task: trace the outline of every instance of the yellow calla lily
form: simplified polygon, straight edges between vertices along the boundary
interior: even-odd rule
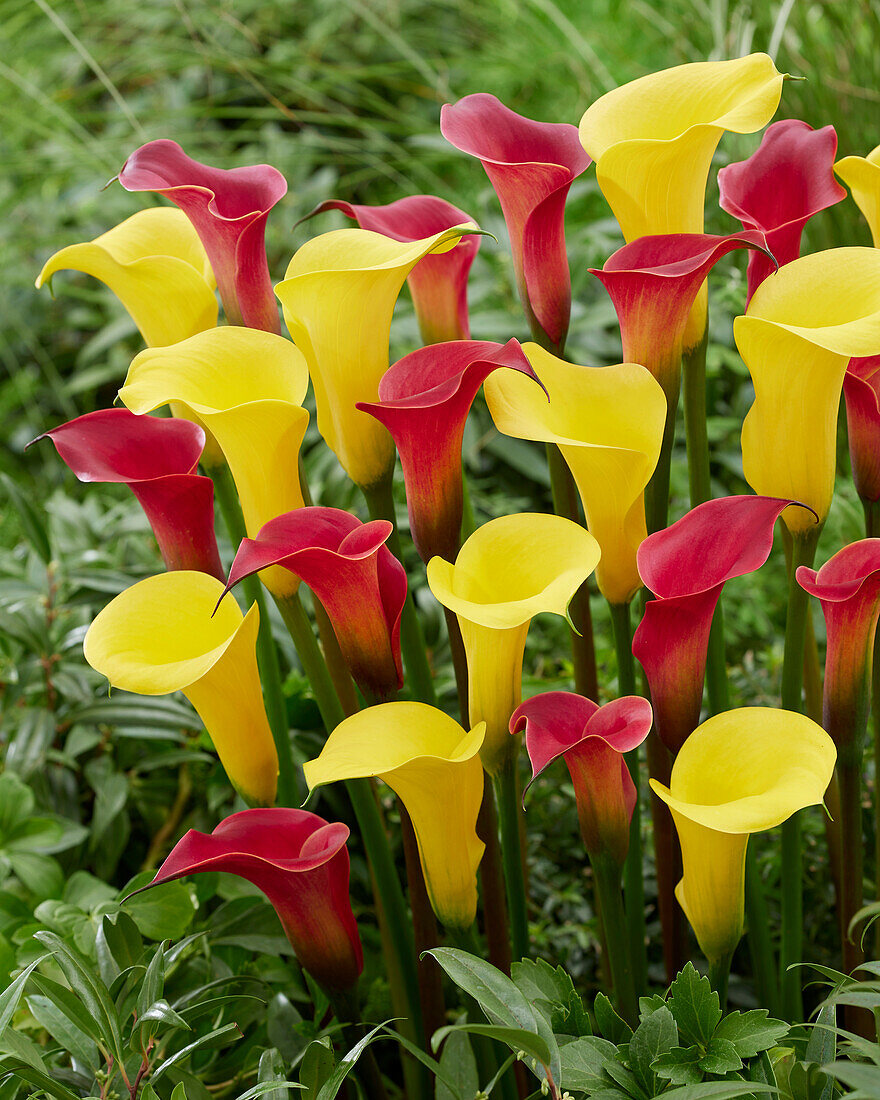
[[[759,706],[728,711],[708,719],[691,734],[675,758],[669,788],[653,779],[649,781],[654,792],[670,807],[682,847],[683,875],[675,893],[697,936],[702,951],[713,964],[722,961],[732,953],[743,933],[745,854],[750,833],[776,827],[800,809],[821,803],[832,776],[837,754],[832,740],[817,723],[798,713]]]
[[[134,358],[119,397],[132,412],[145,413],[173,400],[188,417],[204,425],[214,436],[229,466],[238,491],[248,535],[254,539],[267,521],[304,505],[298,470],[298,455],[308,422],[308,412],[301,407],[309,383],[305,358],[290,341],[269,332],[235,326],[222,326],[199,334],[171,347],[148,349]],[[260,574],[274,595],[290,595],[299,584],[294,574],[277,566]]]
[[[395,302],[410,271],[424,256],[450,251],[463,233],[476,228],[471,222],[413,242],[401,242],[372,231],[350,228],[322,234],[303,245],[291,259],[284,280],[274,289],[283,306],[284,320],[296,344],[303,349],[314,387],[319,431],[355,484],[368,488],[387,476],[394,459],[394,445],[389,433],[375,418],[355,408],[357,402],[378,402],[378,384],[389,365],[388,349],[391,320]]]
[[[744,476],[757,494],[797,500],[812,507],[822,522],[828,514],[834,488],[837,420],[841,389],[849,357],[880,354],[880,250],[854,247],[834,249],[803,257],[783,267],[758,287],[745,314],[734,321],[734,338],[754,381],[755,399],[741,431]],[[792,534],[800,534],[815,526],[815,518],[803,509],[787,509],[783,517]]]
[[[478,756],[486,728],[481,722],[468,732],[439,709],[417,702],[393,702],[370,707],[345,719],[331,732],[318,758],[304,763],[304,774],[310,791],[321,785],[345,779],[379,777],[397,794],[411,818],[430,902],[439,920],[449,928],[466,930],[473,923],[477,902],[476,873],[485,847],[476,834],[476,823],[482,798],[484,779]]]
[[[641,585],[635,554],[647,534],[644,507],[644,491],[658,461],[667,403],[661,386],[644,367],[629,363],[601,368],[584,367],[563,361],[531,342],[522,348],[546,390],[546,394],[530,382],[532,393],[512,371],[496,371],[483,383],[486,400],[498,431],[515,437],[557,444],[576,481],[589,527],[598,542],[602,555],[596,570],[598,587],[612,604],[625,604]]]
[[[161,695],[181,690],[196,709],[209,734],[232,785],[252,804],[271,805],[275,801],[278,767],[276,750],[264,708],[255,651],[260,616],[255,604],[244,617],[234,600],[223,600],[214,615],[214,609],[224,590],[223,582],[202,572],[179,570],[150,577],[125,590],[100,612],[89,628],[83,645],[87,662],[118,688],[144,695]]]
[[[105,283],[120,300],[132,318],[148,346],[162,346],[176,343],[217,324],[218,306],[214,291],[216,284],[204,248],[185,214],[176,208],[156,207],[140,211],[92,241],[67,246],[54,254],[45,264],[36,281],[39,289],[58,271],[68,269],[81,271]]]
[[[537,613],[550,612],[566,617],[569,601],[599,561],[600,549],[596,539],[579,525],[551,514],[527,513],[501,517],[482,526],[464,542],[454,565],[437,556],[427,566],[427,583],[438,601],[457,615],[468,662],[468,710],[471,722],[485,722],[487,727],[481,755],[484,769],[493,776],[499,772],[515,751],[517,742],[508,732],[509,718],[521,701],[522,660],[530,621]]]
[[[834,164],[834,171],[850,190],[854,200],[867,221],[872,235],[874,246],[880,249],[880,144],[865,157],[850,156],[842,159]]]
[[[619,223],[627,243],[646,235],[703,232],[706,183],[712,158],[723,132],[753,133],[767,125],[778,107],[783,79],[769,55],[758,53],[737,59],[684,64],[642,77],[604,94],[582,115],[579,130],[582,145],[596,163],[598,183]],[[704,286],[694,305],[684,347],[693,347],[701,337],[705,323],[706,293]]]

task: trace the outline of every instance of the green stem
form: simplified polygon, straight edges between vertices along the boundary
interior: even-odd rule
[[[257,575],[245,578],[241,583],[247,605],[257,604],[260,622],[256,645],[256,651],[268,721],[276,748],[279,770],[277,803],[286,806],[298,806],[302,802],[305,792],[299,781],[289,729],[278,654],[271,631],[271,624],[261,582]],[[247,534],[235,484],[228,466],[224,463],[211,469],[216,495],[227,531],[235,550]]]
[[[526,892],[521,841],[520,822],[521,811],[516,773],[516,757],[508,758],[498,774],[493,777],[500,829],[501,847],[511,932],[513,961],[517,961],[529,955],[529,935],[526,904]]]
[[[483,919],[489,960],[496,968],[509,975],[511,966],[510,926],[505,892],[503,864],[499,839],[498,826],[493,783],[485,781],[480,811],[477,823],[477,834],[486,847],[479,866]]]
[[[864,850],[862,828],[861,783],[861,752],[852,749],[839,756],[837,767],[840,790],[841,823],[840,836],[841,851],[846,855],[841,860],[841,890],[840,907],[842,960],[844,973],[850,973],[865,960],[860,944],[858,930],[850,937],[849,927],[853,917],[863,906]]]
[[[795,812],[782,826],[781,888],[782,892],[782,928],[780,950],[780,981],[782,1010],[789,1021],[795,1023],[802,1019],[802,1001],[801,978],[798,970],[789,968],[802,961],[802,943],[803,921],[801,828],[800,814]],[[812,565],[821,526],[793,535],[782,677],[781,700],[783,709],[800,712],[802,707],[803,663],[807,617],[809,613],[809,596],[797,583],[796,572],[799,565]]]
[[[708,329],[704,328],[703,337],[697,345],[684,353],[682,362],[683,374],[684,409],[690,496],[691,508],[710,499],[711,493],[706,404],[706,353],[708,341]]]
[[[362,1022],[356,990],[337,991],[324,988],[325,992],[338,1022],[342,1025],[343,1037],[349,1051],[362,1037],[359,1026]],[[361,1054],[355,1071],[363,1086],[368,1100],[387,1100],[387,1095],[382,1077],[377,1064],[372,1046],[368,1045]]]
[[[624,887],[629,948],[637,993],[645,990],[647,983],[647,963],[642,860],[639,749],[635,748],[625,755],[636,793],[636,798],[630,825],[629,849],[624,866]],[[618,664],[618,696],[636,694],[635,664],[632,652],[632,640],[629,604],[609,604]]]
[[[767,1008],[773,1017],[779,1014],[779,990],[777,978],[777,963],[770,935],[770,926],[763,883],[753,849],[749,844],[746,852],[745,875],[745,902],[748,930],[748,939],[752,960],[753,972],[758,1003]]]
[[[722,1012],[726,1007],[728,985],[732,953],[722,958],[715,960],[709,960],[709,978],[711,986],[718,993]]]
[[[628,941],[626,919],[621,891],[621,868],[609,855],[601,855],[590,858],[599,901],[617,1011],[633,1027],[637,1026],[639,1013]]]
[[[424,637],[411,592],[409,588],[402,612],[400,634],[402,655],[406,672],[416,698],[435,707],[437,702],[432,673],[428,659]],[[387,544],[392,554],[402,563],[402,554],[396,523],[396,515],[393,497],[393,479],[392,472],[371,487],[361,487],[371,518],[388,520],[394,525]]]
[[[706,681],[710,713],[714,715],[729,709],[729,698],[724,630],[724,616],[720,598],[714,613],[709,636],[706,665]]]
[[[680,374],[676,370],[674,384],[669,381],[670,393],[664,385],[667,407],[666,416],[658,461],[645,493],[645,507],[647,527],[649,535],[667,527],[670,489],[671,464],[680,386]]]

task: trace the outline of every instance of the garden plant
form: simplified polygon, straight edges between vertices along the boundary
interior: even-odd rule
[[[301,206],[296,231],[305,238],[277,270],[265,235],[289,184],[269,163],[216,168],[189,155],[173,131],[132,148],[107,192],[129,195],[129,214],[91,240],[70,240],[32,273],[66,325],[80,325],[70,288],[117,297],[138,343],[104,336],[95,355],[125,355],[124,377],[95,385],[93,405],[47,421],[20,461],[63,464],[86,489],[43,500],[3,475],[22,540],[1,577],[5,751],[0,798],[0,1099],[187,1100],[570,1098],[605,1100],[880,1097],[880,817],[876,631],[880,610],[880,148],[839,152],[833,116],[816,128],[787,111],[788,78],[765,52],[663,68],[605,91],[574,120],[534,121],[479,87],[441,107],[436,133],[474,174],[485,173],[497,211],[487,224],[440,194],[334,195]],[[521,308],[482,326],[471,273],[486,252],[502,257]],[[811,219],[853,202],[873,235],[805,248]],[[586,257],[567,200],[591,176],[607,207]],[[767,653],[743,651],[742,617],[767,624]],[[593,359],[566,349],[573,316],[594,347]],[[592,329],[573,290],[589,278],[598,305]],[[752,141],[743,159],[716,160],[731,134]],[[835,493],[849,503],[848,526],[828,519]]]

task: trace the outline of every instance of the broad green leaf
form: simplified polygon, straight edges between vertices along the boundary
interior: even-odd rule
[[[822,1067],[824,1072],[852,1089],[862,1090],[867,1094],[873,1096],[880,1096],[880,1067],[866,1064],[846,1061],[837,1061]]]
[[[678,1045],[678,1032],[674,1017],[668,1008],[664,1007],[658,1009],[643,1019],[633,1034],[629,1044],[627,1061],[630,1069],[649,1098],[655,1094],[656,1078],[651,1066],[658,1056],[668,1052]]]
[[[0,843],[4,843],[7,835],[11,834],[17,825],[31,816],[34,806],[34,794],[30,787],[26,784],[13,772],[0,773]]]
[[[440,1070],[436,1080],[435,1093],[435,1100],[468,1100],[479,1092],[479,1079],[476,1060],[468,1035],[462,1032],[455,1032],[449,1035],[442,1049],[439,1062]]]
[[[12,1062],[0,1068],[0,1084],[8,1073],[13,1078],[34,1086],[38,1090],[44,1092],[55,1100],[80,1100],[79,1094],[72,1092],[50,1075],[25,1063]]]
[[[6,855],[13,872],[25,887],[39,898],[54,898],[59,896],[63,889],[64,879],[60,864],[51,856],[27,851],[8,851]]]
[[[171,1095],[170,1100],[188,1100],[185,1087],[182,1081],[173,1088]]]
[[[82,1064],[92,1070],[97,1068],[101,1060],[96,1044],[89,1035],[73,1022],[65,1011],[49,997],[41,994],[31,994],[26,999],[31,1013],[37,1021],[57,1043],[79,1060]]]
[[[593,1036],[585,1036],[560,1046],[561,1075],[560,1085],[563,1089],[583,1091],[590,1093],[596,1089],[608,1085],[608,1079],[603,1074],[603,1067],[615,1058],[616,1048],[613,1044],[601,1038]]]
[[[0,1035],[9,1026],[22,998],[25,987],[31,975],[39,964],[43,961],[46,956],[40,956],[24,969],[0,994]]]
[[[65,1015],[72,1025],[95,1044],[101,1044],[106,1041],[98,1021],[93,1014],[88,1011],[82,999],[68,988],[45,975],[38,972],[33,975],[32,981],[40,995],[51,1001],[61,1013]]]
[[[350,1050],[342,1057],[328,1078],[321,1086],[317,1094],[316,1100],[334,1100],[338,1093],[345,1079],[356,1064],[361,1055],[378,1032],[382,1031],[389,1021],[385,1021],[381,1024],[375,1026]]]
[[[821,1009],[813,1026],[805,1052],[805,1061],[812,1062],[823,1065],[834,1061],[836,1053],[836,1007],[832,1005],[826,1005]]]
[[[149,1006],[160,999],[164,990],[165,966],[165,956],[164,945],[160,944],[156,949],[147,967],[143,982],[138,994],[136,1005],[136,1012],[139,1018],[147,1010]]]
[[[434,957],[457,985],[475,999],[491,1021],[501,1026],[537,1032],[537,1025],[535,1015],[524,995],[511,979],[490,964],[464,951],[451,948],[435,948],[425,953]]]
[[[46,1070],[41,1047],[22,1032],[12,1028],[7,1028],[0,1036],[0,1055],[7,1055],[41,1072]]]
[[[699,1060],[700,1067],[706,1072],[720,1076],[741,1069],[743,1064],[742,1059],[737,1052],[736,1046],[729,1040],[722,1037],[713,1036],[708,1045],[706,1052]]]
[[[767,1009],[755,1009],[744,1012],[734,1011],[725,1016],[715,1031],[713,1037],[730,1041],[741,1058],[748,1059],[776,1045],[781,1038],[788,1033],[789,1026],[781,1021],[770,1018]]]
[[[628,1042],[633,1033],[631,1028],[619,1015],[614,1008],[610,1000],[605,994],[600,992],[594,999],[594,1013],[599,1031],[603,1037],[616,1045]]]
[[[153,1085],[173,1067],[186,1060],[195,1051],[212,1043],[223,1040],[243,1037],[238,1025],[234,1023],[229,1023],[198,1038],[173,1054],[159,1065],[153,1068],[151,1079]]]
[[[495,1025],[465,1024],[448,1025],[437,1030],[432,1037],[431,1042],[432,1050],[437,1051],[445,1038],[455,1032],[463,1032],[491,1038],[507,1044],[515,1052],[523,1051],[532,1058],[537,1059],[543,1066],[548,1066],[550,1062],[551,1052],[545,1040],[540,1036],[530,1031],[519,1028],[511,1028]]]
[[[633,1072],[629,1068],[618,1062],[609,1062],[605,1069],[605,1071],[615,1084],[619,1086],[630,1096],[638,1100],[648,1100],[648,1096]]]
[[[536,960],[526,959],[511,964],[511,978],[530,1003],[542,998],[550,1002],[567,1002],[569,993],[574,990],[573,981],[560,965],[554,968],[545,960],[540,958]]]
[[[289,1094],[287,1088],[274,1086],[285,1083],[286,1078],[283,1061],[279,1050],[272,1048],[263,1051],[258,1062],[257,1086],[266,1086],[262,1095],[268,1100],[287,1100]]]
[[[139,963],[143,954],[143,942],[136,925],[128,914],[121,910],[114,913],[103,916],[96,934],[95,945],[100,973],[106,985],[110,986],[121,971]]]
[[[127,899],[123,904],[124,909],[130,914],[142,935],[153,940],[178,939],[186,932],[193,918],[195,911],[189,891],[182,882],[176,881],[162,884],[150,890]]]
[[[692,963],[688,962],[672,983],[667,998],[667,1004],[674,1018],[684,1045],[699,1045],[705,1047],[723,1017],[718,993],[713,990],[707,977],[700,975]]]
[[[703,1054],[702,1049],[696,1045],[687,1047],[676,1047],[655,1059],[651,1067],[657,1076],[669,1081],[674,1085],[696,1084],[702,1080],[704,1071],[698,1064]]]
[[[303,1096],[304,1100],[317,1100],[320,1089],[329,1079],[336,1065],[333,1049],[329,1038],[326,1037],[312,1041],[307,1047],[300,1064],[299,1073],[299,1082],[304,1091]]]
[[[714,1100],[732,1100],[737,1097],[752,1096],[754,1092],[754,1084],[747,1081],[723,1082],[704,1082],[699,1084],[673,1088],[662,1093],[663,1100]]]
[[[142,1025],[153,1024],[160,1024],[170,1028],[192,1030],[189,1024],[164,1000],[158,1000],[148,1007],[144,1013],[140,1015],[137,1022],[139,1029]],[[150,1034],[156,1033],[154,1027],[150,1029]]]
[[[52,550],[44,514],[36,508],[30,499],[20,490],[11,477],[6,474],[0,474],[8,499],[18,514],[24,535],[43,562],[48,565],[52,558]]]
[[[788,1078],[788,1087],[794,1100],[820,1100],[831,1079],[822,1071],[831,1067],[821,1067],[817,1064],[812,1062],[797,1061],[790,1068]],[[880,1093],[875,1092],[870,1095],[880,1095]],[[880,1073],[877,1080],[880,1085]]]
[[[288,1095],[288,1089],[302,1089],[301,1085],[295,1082],[280,1078],[277,1082],[268,1082],[258,1083],[236,1097],[236,1100],[258,1100],[265,1097],[269,1100],[275,1100],[276,1096],[282,1099]]]

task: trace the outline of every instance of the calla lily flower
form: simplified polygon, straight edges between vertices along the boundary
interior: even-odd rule
[[[242,877],[263,891],[275,910],[300,963],[321,985],[332,990],[347,990],[356,984],[363,967],[362,948],[349,897],[350,862],[345,845],[350,831],[344,823],[329,824],[316,815],[300,809],[280,808],[248,809],[225,818],[209,835],[190,829],[170,852],[150,886],[201,873],[224,872]]]
[[[763,233],[752,231],[723,237],[704,234],[672,234],[643,237],[621,248],[608,259],[601,270],[590,269],[609,293],[620,323],[624,361],[644,365],[660,383],[672,411],[677,406],[682,354],[687,323],[693,304],[712,267],[725,255],[738,248],[757,250],[772,264]]]
[[[478,756],[486,728],[481,722],[468,732],[440,710],[418,702],[392,702],[370,707],[344,720],[330,734],[319,756],[303,766],[309,790],[339,780],[378,776],[397,794],[412,820],[428,895],[437,918],[449,928],[465,930],[473,924],[477,902],[476,873],[485,847],[475,832],[484,782]]]
[[[470,225],[451,228],[414,242],[398,242],[380,234],[360,229],[344,229],[323,234],[302,246],[292,258],[284,280],[276,288],[290,333],[305,355],[315,393],[318,429],[354,483],[368,489],[387,477],[394,461],[393,441],[383,426],[356,407],[359,401],[376,401],[380,379],[388,368],[388,346],[393,306],[408,275],[423,257],[455,249],[460,237],[476,227]]]
[[[379,383],[379,402],[359,402],[357,408],[371,414],[390,431],[401,457],[412,537],[420,555],[425,562],[436,554],[453,560],[458,552],[463,508],[461,445],[467,415],[480,386],[493,371],[505,366],[537,378],[516,339],[504,345],[482,341],[452,341],[422,348],[406,356],[390,367]]]
[[[462,238],[458,246],[449,252],[427,255],[412,268],[407,279],[423,343],[427,345],[470,338],[467,298],[467,285],[470,269],[481,244],[481,236],[475,235]],[[357,222],[360,228],[382,234],[396,241],[410,243],[421,240],[450,228],[475,221],[468,214],[441,198],[431,195],[419,195],[402,198],[384,206],[355,205],[341,200],[328,200],[318,205],[307,218],[331,209],[338,210]]]
[[[870,538],[845,546],[817,571],[802,565],[797,569],[797,580],[801,587],[820,601],[827,628],[827,651],[825,668],[823,725],[842,755],[861,761],[870,706],[870,687],[875,633],[880,612],[880,539]]]
[[[149,347],[170,345],[216,325],[218,310],[214,289],[215,281],[207,256],[194,229],[181,211],[165,208],[153,208],[140,211],[92,241],[67,246],[54,254],[44,265],[36,281],[38,289],[51,280],[57,271],[70,269],[80,271],[100,280],[119,298]]]
[[[274,334],[227,325],[197,335],[173,347],[144,350],[133,360],[119,397],[134,413],[145,413],[169,402],[177,402],[188,416],[207,427],[225,456],[236,485],[248,533],[253,537],[275,516],[304,506],[298,470],[299,449],[308,423],[308,412],[301,407],[309,382],[303,354],[287,340]],[[263,579],[273,593],[286,596],[296,590],[298,582],[287,570],[268,570]]]
[[[755,251],[750,254],[747,273],[749,301],[757,288],[774,270],[799,258],[803,228],[812,216],[844,199],[847,193],[834,178],[833,163],[837,148],[837,134],[831,125],[816,130],[801,120],[785,119],[768,126],[757,151],[744,161],[730,164],[719,170],[720,207],[739,220],[745,228],[765,233],[771,257]]]
[[[752,133],[766,126],[779,104],[783,78],[768,55],[758,53],[732,60],[686,64],[648,75],[606,93],[588,108],[579,125],[580,141],[596,163],[598,184],[615,214],[627,243],[649,234],[702,233],[706,184],[712,158],[723,132]],[[697,298],[685,338],[685,350],[697,345],[705,328],[706,298],[703,290]]]
[[[525,743],[533,771],[531,782],[559,757],[563,758],[570,772],[574,788],[581,834],[591,860],[608,855],[618,867],[622,867],[629,847],[629,830],[637,793],[623,754],[638,747],[650,732],[652,721],[651,705],[644,699],[633,696],[623,697],[599,707],[595,702],[573,693],[559,691],[545,693],[527,700],[514,711],[510,721],[510,733],[525,732]]]
[[[216,541],[214,523],[213,482],[195,472],[205,444],[205,432],[197,425],[186,420],[136,416],[124,408],[91,412],[38,436],[51,439],[63,461],[81,482],[118,483],[129,486],[146,514],[168,570],[200,570],[221,580],[224,576]]]
[[[843,381],[843,391],[846,409],[849,449],[854,483],[860,498],[865,502],[875,502],[880,500],[880,355],[850,359]]]
[[[278,313],[272,290],[265,249],[265,227],[269,212],[287,192],[287,184],[280,172],[266,164],[224,170],[212,167],[190,158],[176,142],[162,138],[143,145],[128,157],[118,177],[122,187],[131,192],[153,191],[164,196],[180,208],[191,222],[203,244],[215,275],[228,322],[275,332],[280,332]]]
[[[837,417],[842,384],[849,358],[880,353],[880,251],[867,248],[841,248],[821,252],[792,261],[758,288],[745,315],[734,320],[734,338],[754,381],[755,400],[745,419],[742,432],[743,469],[747,481],[757,494],[796,500],[810,507],[822,522],[828,514],[834,487]],[[792,509],[782,516],[795,537],[813,527],[816,519],[803,509]]]
[[[224,591],[223,582],[198,571],[175,571],[143,579],[114,598],[93,621],[83,642],[86,661],[116,687],[143,695],[162,695],[181,690],[198,712],[233,786],[248,802],[271,806],[276,794],[278,763],[275,746],[265,713],[255,652],[260,613],[254,604],[244,617],[235,601],[228,600],[212,615]]]
[[[510,371],[497,372],[485,382],[484,391],[496,428],[511,436],[557,444],[577,483],[589,528],[601,548],[601,559],[595,572],[599,588],[611,604],[626,604],[641,585],[636,564],[636,550],[647,534],[644,507],[644,491],[657,464],[666,414],[666,401],[661,387],[646,369],[632,362],[596,369],[566,363],[532,343],[522,346],[547,393],[542,393],[529,379]]]
[[[381,699],[394,693],[403,683],[400,647],[400,619],[407,592],[406,571],[384,544],[393,530],[391,522],[379,520],[364,524],[346,511],[324,507],[305,507],[274,518],[262,528],[255,540],[243,539],[230,570],[227,591],[245,577],[271,566],[282,566],[307,584],[326,610],[354,680],[367,696]]]
[[[533,616],[544,611],[567,616],[568,603],[599,562],[600,552],[596,539],[577,524],[552,514],[524,513],[497,518],[477,529],[464,543],[454,565],[436,556],[428,563],[427,578],[430,589],[441,604],[456,614],[462,634],[468,664],[468,711],[471,722],[486,722],[486,735],[481,752],[483,766],[490,775],[496,775],[515,753],[516,743],[509,736],[508,725],[511,714],[520,703],[522,664],[529,624]]]
[[[856,203],[868,223],[875,247],[880,248],[880,144],[865,157],[851,156],[842,159],[834,165],[834,171],[849,188]]]
[[[745,855],[749,834],[775,827],[802,808],[821,803],[832,775],[836,754],[833,743],[821,727],[803,714],[754,706],[728,711],[710,718],[692,733],[675,759],[669,787],[650,779],[653,792],[670,807],[682,848],[684,873],[675,894],[694,930],[703,953],[712,964],[722,964],[731,955],[743,933]]]
[[[706,501],[666,529],[649,536],[639,547],[637,558],[641,579],[656,598],[648,602],[633,640],[633,653],[643,666],[649,684],[657,734],[674,757],[699,723],[708,644],[713,615],[725,582],[758,569],[766,562],[772,548],[774,522],[793,501],[764,497],[734,496]]]
[[[579,144],[576,128],[570,124],[542,123],[516,114],[491,94],[477,93],[441,107],[440,132],[455,148],[479,158],[498,196],[509,233],[518,292],[534,335],[536,325],[556,350],[563,348],[569,325],[571,298],[570,274],[564,236],[564,206],[572,182],[587,169],[591,161]]]

